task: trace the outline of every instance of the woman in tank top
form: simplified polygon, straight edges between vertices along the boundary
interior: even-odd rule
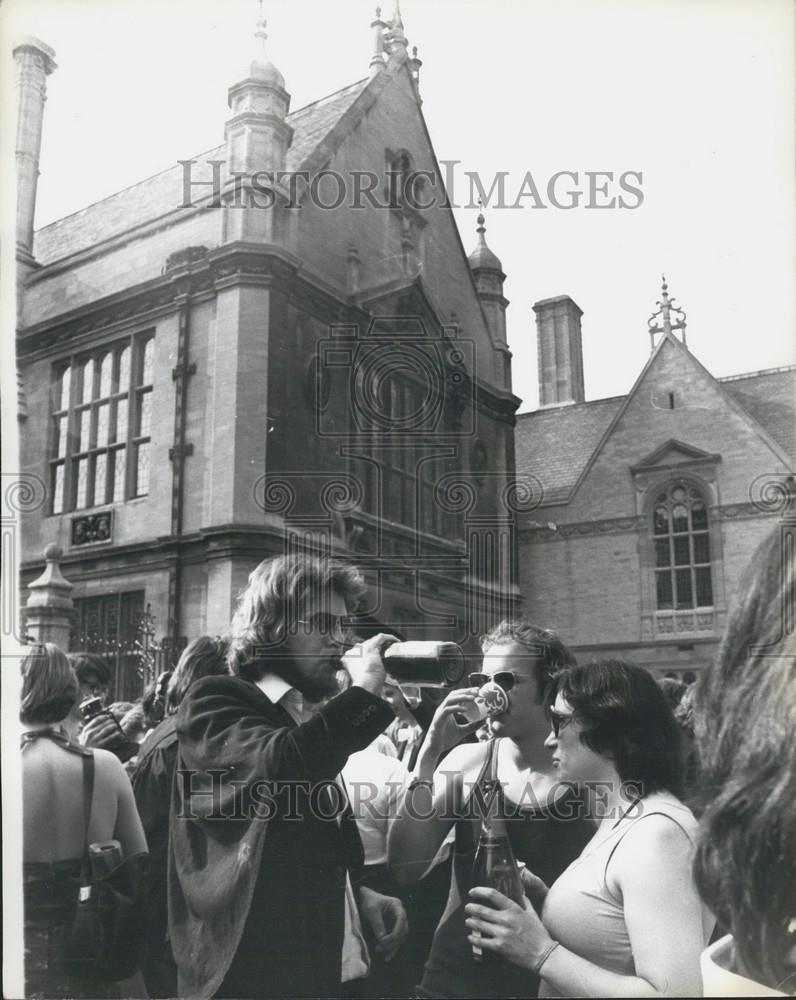
[[[714,922],[699,898],[691,874],[695,818],[677,797],[683,783],[678,731],[671,709],[653,677],[643,669],[617,661],[606,661],[564,671],[551,715],[552,730],[546,742],[560,779],[577,782],[588,795],[599,826],[582,853],[553,883],[544,900],[541,920],[529,906],[524,909],[490,889],[474,888],[467,909],[469,930],[482,936],[482,946],[541,976],[540,996],[701,996],[699,959]]]
[[[25,997],[97,998],[118,995],[115,983],[77,978],[63,965],[67,936],[73,922],[81,881],[81,863],[86,842],[118,840],[126,859],[145,854],[147,846],[129,780],[119,760],[109,750],[89,750],[72,742],[68,735],[80,687],[66,655],[56,646],[50,643],[33,645],[22,663],[23,682],[19,717],[25,728],[22,738],[24,933]],[[94,785],[87,830],[85,823],[83,757],[94,755]]]
[[[594,825],[583,816],[582,802],[569,786],[560,783],[543,745],[549,726],[546,710],[553,672],[571,662],[572,657],[554,633],[521,623],[503,622],[484,638],[483,674],[472,676],[473,687],[451,693],[438,708],[419,756],[414,776],[391,828],[389,842],[390,863],[398,881],[414,882],[425,873],[454,823],[455,839],[449,896],[417,992],[422,997],[536,997],[540,980],[527,970],[503,961],[476,962],[466,933],[464,906],[468,897],[479,830],[478,801],[489,801],[482,784],[494,775],[501,784],[506,805],[506,828],[516,858],[552,882],[576,856],[593,834]],[[508,709],[491,721],[494,738],[489,743],[459,744],[438,764],[441,755],[482,723],[458,725],[455,717],[473,703],[479,687],[488,676],[508,690]]]

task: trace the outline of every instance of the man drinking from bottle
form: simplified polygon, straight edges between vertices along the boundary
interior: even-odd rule
[[[554,671],[575,661],[556,634],[522,622],[503,621],[481,640],[484,657],[481,671],[470,676],[470,687],[452,692],[438,707],[417,761],[414,776],[391,830],[389,845],[390,862],[397,880],[408,883],[422,877],[455,823],[454,859],[447,907],[439,923],[417,995],[424,997],[536,997],[539,978],[502,960],[480,961],[469,941],[464,908],[473,884],[473,866],[481,822],[480,811],[490,806],[495,781],[501,784],[505,806],[505,826],[515,858],[539,875],[542,871],[559,874],[580,852],[593,833],[593,825],[584,817],[580,802],[569,787],[559,782],[543,743],[549,731],[547,699]],[[462,743],[462,738],[482,725],[479,703],[489,709],[492,740],[476,743]]]
[[[350,689],[337,695],[336,674],[346,642],[346,616],[363,594],[363,579],[355,569],[321,558],[290,556],[265,560],[252,572],[231,625],[230,676],[205,678],[190,687],[176,718],[181,750],[171,816],[169,915],[171,944],[180,971],[180,995],[195,997],[312,997],[340,995],[346,983],[368,975],[368,942],[387,958],[396,951],[406,932],[406,918],[401,902],[356,884],[362,867],[362,848],[339,775],[348,755],[369,745],[394,716],[381,695],[385,674],[379,650],[392,638],[381,633],[350,649],[341,659],[353,680]]]

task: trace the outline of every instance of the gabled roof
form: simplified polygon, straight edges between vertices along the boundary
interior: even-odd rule
[[[89,248],[107,239],[181,209],[183,198],[183,166],[177,164],[50,224],[35,233],[34,255],[40,264],[45,265],[77,251]],[[286,158],[286,171],[299,171],[307,159],[329,134],[366,88],[369,80],[363,79],[289,114],[286,121],[294,130],[293,139]],[[196,179],[204,179],[210,170],[205,164],[207,160],[226,158],[226,148],[223,144],[191,157],[196,162]],[[197,200],[206,189],[197,187]]]
[[[724,388],[752,415],[785,450],[790,456],[796,456],[796,366],[789,366],[719,379]]]
[[[624,400],[624,395],[595,401],[547,408],[529,413],[518,414],[515,432],[515,457],[517,472],[525,471],[532,472],[543,482],[545,504],[565,501]]]
[[[545,408],[529,413],[518,414],[515,435],[516,472],[532,472],[541,479],[544,491],[543,504],[566,503],[596,456],[634,391],[626,395],[582,403]],[[716,380],[733,407],[740,410],[757,425],[762,439],[767,440],[789,457],[792,465],[796,459],[796,365]],[[639,385],[664,342],[663,337],[635,382],[634,389]],[[679,348],[687,352],[692,360],[708,377],[713,378],[679,340],[672,338]],[[668,442],[666,446],[657,449],[645,464],[676,442]]]

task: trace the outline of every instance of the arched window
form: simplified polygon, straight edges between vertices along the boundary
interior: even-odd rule
[[[688,483],[673,483],[656,496],[652,517],[652,530],[655,554],[655,587],[658,612],[713,607],[713,590],[711,572],[711,550],[707,507],[701,493]]]

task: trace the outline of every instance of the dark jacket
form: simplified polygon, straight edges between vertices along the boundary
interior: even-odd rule
[[[360,871],[363,852],[350,811],[343,822],[329,816],[334,782],[351,752],[363,749],[387,726],[394,714],[384,701],[355,686],[332,699],[309,721],[298,726],[283,708],[272,703],[254,684],[235,677],[207,677],[193,684],[178,711],[179,759],[172,804],[169,858],[169,925],[173,953],[180,970],[180,996],[331,996],[339,990],[346,870]]]
[[[177,985],[176,973],[167,942],[167,870],[170,808],[174,776],[177,764],[178,746],[175,716],[167,716],[147,737],[141,746],[135,770],[131,779],[137,807],[143,825],[150,851],[150,864],[147,871],[146,884],[149,916],[145,951],[142,963],[142,969],[149,997],[168,997],[176,995]]]

